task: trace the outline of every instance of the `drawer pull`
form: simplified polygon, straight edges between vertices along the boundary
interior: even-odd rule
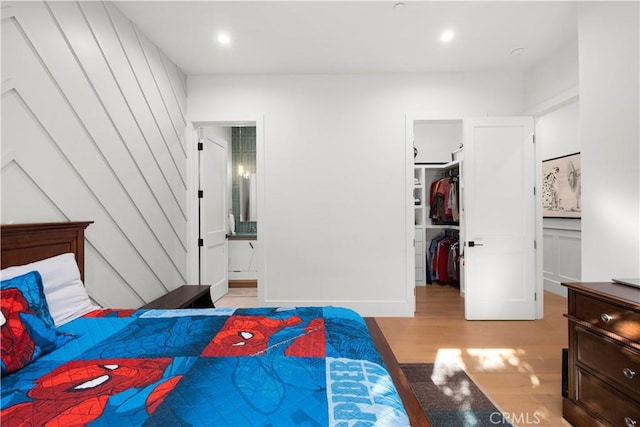
[[[606,323],[607,323],[613,319],[614,318],[606,313],[603,313],[601,316],[601,320]]]
[[[624,420],[627,427],[635,427],[636,425],[636,420],[633,419],[629,417],[625,417]]]
[[[623,371],[622,371],[626,378],[627,377],[629,379],[633,379],[636,373],[636,372],[628,368],[624,368]]]

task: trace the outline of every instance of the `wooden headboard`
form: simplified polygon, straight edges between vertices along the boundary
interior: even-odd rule
[[[1,251],[0,260],[1,268],[29,263],[65,253],[74,252],[82,280],[84,281],[84,230],[94,221],[83,221],[81,222],[63,222],[20,224],[0,224],[0,241]]]

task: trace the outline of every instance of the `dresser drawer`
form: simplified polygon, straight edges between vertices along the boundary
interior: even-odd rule
[[[617,391],[602,381],[580,369],[579,368],[577,374],[578,386],[577,401],[591,412],[605,419],[614,426],[633,426],[640,425],[640,403]]]
[[[640,313],[625,309],[622,307],[588,296],[580,294],[576,294],[575,299],[575,316],[579,319],[594,325],[628,339],[637,342],[640,338]]]
[[[591,332],[579,326],[575,326],[576,330],[577,344],[577,361],[583,365],[600,374],[607,377],[616,383],[632,397],[640,401],[640,354],[611,340],[605,338]]]

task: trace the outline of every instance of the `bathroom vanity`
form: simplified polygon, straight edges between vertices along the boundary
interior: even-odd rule
[[[250,285],[257,281],[258,266],[257,251],[257,240],[255,234],[250,235],[237,234],[229,237],[229,261],[228,276],[231,286],[235,285]]]

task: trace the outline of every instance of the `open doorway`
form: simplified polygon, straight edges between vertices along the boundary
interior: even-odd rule
[[[197,143],[198,153],[189,164],[193,171],[190,181],[190,194],[197,193],[197,203],[192,203],[191,226],[198,239],[197,250],[191,253],[189,261],[192,268],[191,280],[196,279],[200,285],[211,285],[211,297],[214,302],[226,295],[230,286],[250,286],[256,288],[260,280],[258,230],[261,199],[259,195],[263,185],[260,181],[260,157],[262,149],[262,120],[234,120],[193,122],[194,139]]]
[[[415,278],[417,284],[423,285],[437,282],[444,285],[455,284],[464,296],[466,320],[532,320],[543,316],[542,270],[540,262],[540,246],[535,242],[541,240],[540,203],[535,190],[538,180],[532,117],[494,117],[486,118],[431,117],[419,114],[407,114],[407,145],[411,144],[419,163],[408,164],[414,179],[409,190],[413,192],[415,214],[412,223],[415,228]],[[501,203],[499,214],[488,207],[495,194],[494,182],[501,182],[501,196],[510,203]]]
[[[257,250],[258,245],[257,192],[256,126],[251,123],[226,127],[208,128],[229,136],[228,155],[228,219],[229,229],[227,234],[228,244],[228,270],[229,288],[257,288],[258,261]]]

